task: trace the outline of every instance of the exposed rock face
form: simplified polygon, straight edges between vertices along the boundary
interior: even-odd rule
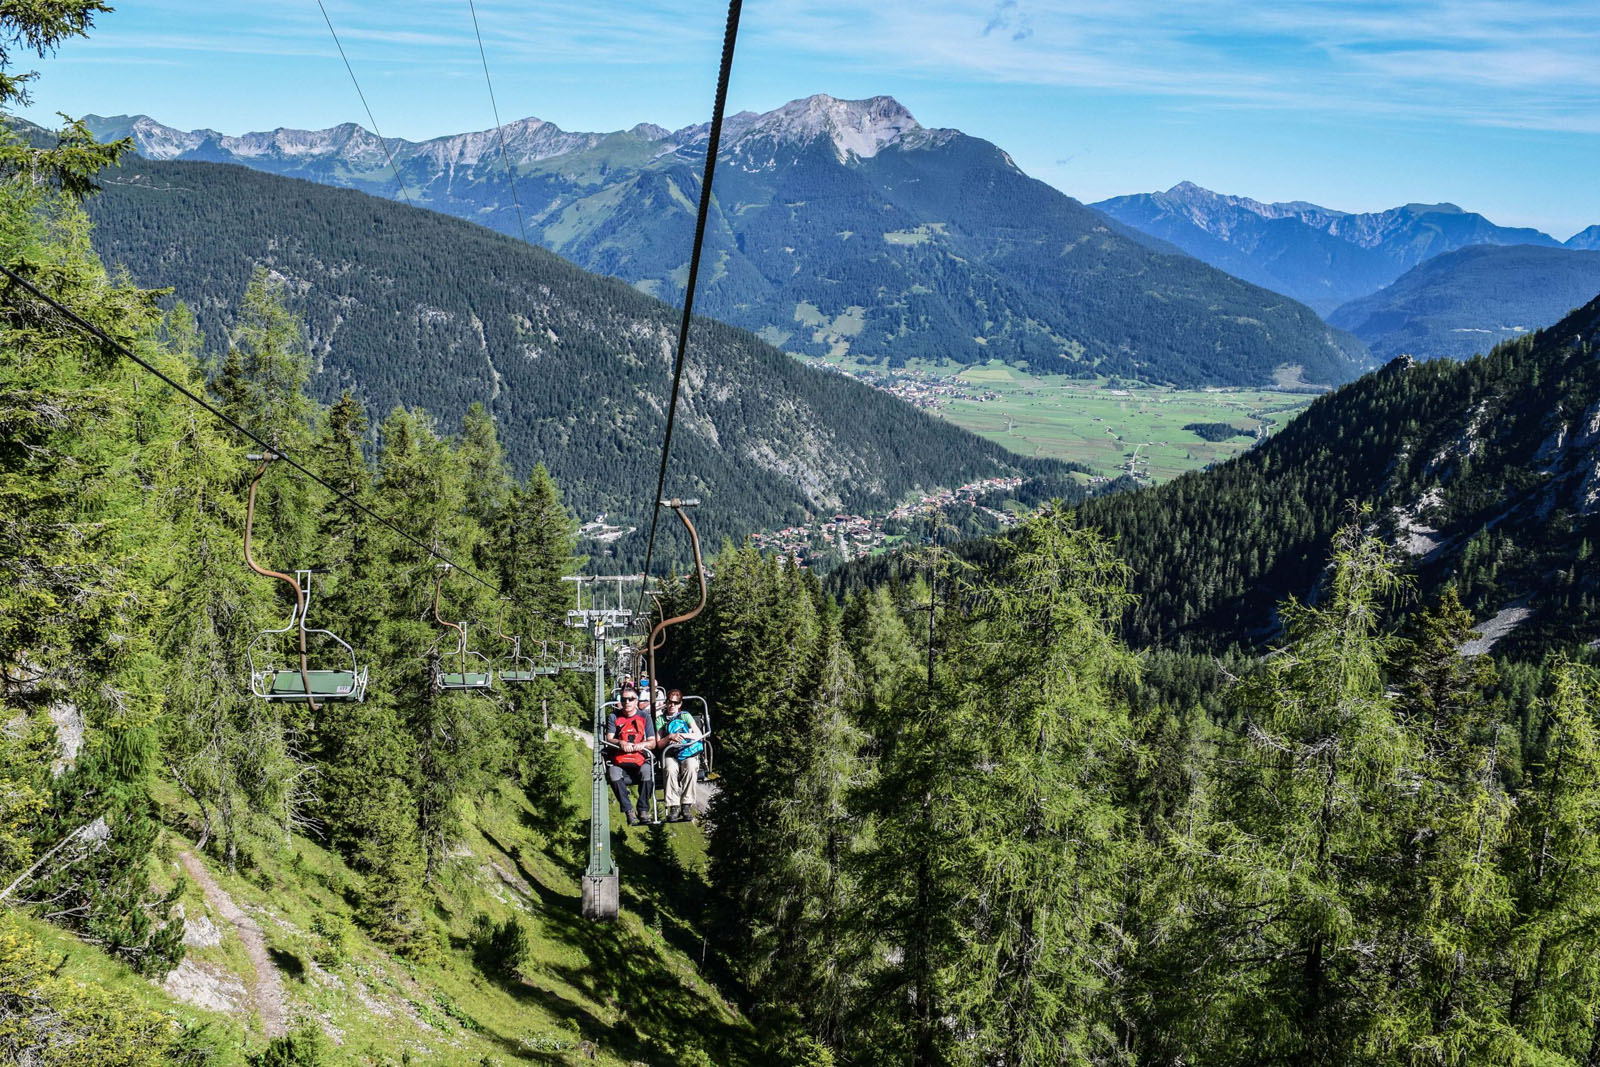
[[[48,713],[55,727],[57,737],[58,755],[52,766],[52,774],[58,776],[74,764],[82,747],[85,727],[83,715],[75,705],[63,701],[50,704]]]
[[[766,136],[802,142],[825,136],[831,141],[841,162],[849,157],[872,158],[883,148],[898,141],[906,132],[922,129],[911,114],[893,98],[882,96],[860,101],[842,101],[826,95],[820,94],[791,102],[754,120],[739,136],[740,141]]]
[[[322,130],[277,129],[232,136],[209,129],[182,131],[142,116],[89,117],[90,126],[101,137],[131,136],[140,155],[152,159],[198,159],[255,163],[271,160],[294,162],[332,160],[364,166],[385,167],[391,152],[398,166],[420,159],[440,168],[487,163],[498,166],[502,135],[506,152],[515,165],[535,162],[589,148],[612,136],[685,145],[704,140],[709,126],[700,123],[675,131],[647,122],[617,133],[568,132],[535,116],[514,120],[501,127],[414,142],[399,138],[381,139],[353,122]],[[802,145],[822,136],[832,141],[839,158],[870,158],[909,132],[923,130],[909,112],[891,97],[879,96],[852,102],[817,93],[763,114],[742,112],[725,120],[724,140],[730,148],[746,140],[770,138]]]

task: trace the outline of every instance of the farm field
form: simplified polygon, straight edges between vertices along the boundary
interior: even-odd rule
[[[890,391],[934,413],[1024,455],[1052,457],[1082,463],[1106,478],[1129,473],[1147,483],[1164,482],[1185,472],[1236,456],[1255,443],[1259,434],[1275,432],[1313,401],[1311,394],[1261,388],[1185,390],[1108,381],[1035,376],[998,362],[958,370],[957,366],[915,362],[889,372],[882,366],[831,359],[827,363]],[[1212,441],[1185,427],[1192,424],[1228,424],[1248,433]]]

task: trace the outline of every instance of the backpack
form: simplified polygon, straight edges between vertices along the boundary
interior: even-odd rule
[[[638,714],[632,716],[620,717],[616,720],[616,729],[619,742],[641,743],[646,739],[646,720]],[[613,762],[631,766],[642,766],[647,758],[644,752],[619,752],[613,756]]]
[[[704,742],[700,740],[695,740],[670,753],[680,761],[685,761],[698,755],[704,748]],[[682,712],[667,722],[667,733],[679,732],[673,729],[674,725],[681,722],[686,725],[691,724],[698,725],[688,712]]]

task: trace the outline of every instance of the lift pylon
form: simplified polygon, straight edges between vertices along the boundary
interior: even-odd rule
[[[567,625],[588,630],[594,640],[591,667],[594,673],[593,751],[589,859],[582,881],[582,915],[589,920],[615,920],[620,909],[620,881],[611,846],[610,807],[603,756],[608,648],[612,632],[626,629],[634,613],[623,605],[622,585],[643,581],[640,575],[587,576],[580,575],[563,578],[576,584],[577,608],[567,611]],[[600,585],[603,581],[616,583],[616,606],[601,605]],[[588,608],[584,604],[583,589],[586,584],[595,586]]]

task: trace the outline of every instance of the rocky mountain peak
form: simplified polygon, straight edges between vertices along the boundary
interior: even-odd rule
[[[830,139],[841,161],[852,155],[858,158],[871,158],[907,133],[923,129],[905,107],[891,97],[878,96],[862,100],[840,100],[824,93],[789,102],[773,111],[757,116],[735,116],[749,123],[737,134],[740,140],[761,137],[804,143],[826,136]]]

